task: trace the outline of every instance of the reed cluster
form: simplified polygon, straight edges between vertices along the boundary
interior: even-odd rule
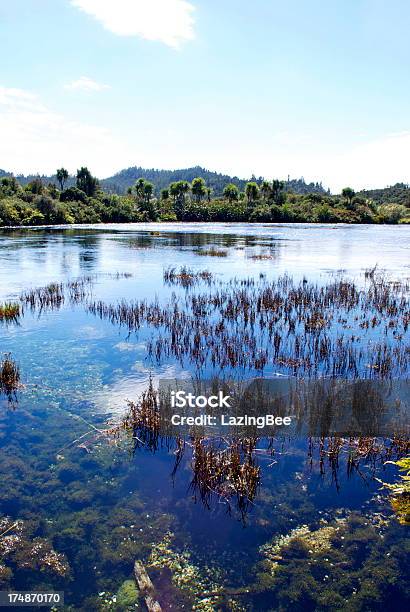
[[[163,279],[166,285],[179,285],[185,288],[190,287],[202,281],[204,281],[209,284],[212,282],[213,276],[210,272],[205,270],[197,272],[183,266],[179,271],[175,267],[171,267],[164,271]]]
[[[254,452],[256,440],[252,438],[223,440],[195,437],[192,441],[192,464],[193,478],[191,484],[191,488],[195,493],[199,493],[202,502],[209,508],[213,496],[225,501],[229,507],[231,497],[236,498],[237,506],[242,512],[246,512],[249,503],[253,501],[256,495],[260,481],[260,468],[257,464]]]
[[[287,274],[273,281],[267,281],[264,276],[258,280],[232,281],[223,285],[210,283],[208,290],[191,292],[183,297],[172,296],[168,303],[140,301],[107,304],[101,301],[88,304],[89,312],[114,324],[127,327],[130,332],[138,331],[143,326],[157,328],[157,333],[148,344],[148,355],[158,362],[171,358],[190,363],[199,369],[209,366],[223,370],[230,369],[262,373],[268,368],[290,375],[307,377],[324,376],[341,377],[386,378],[408,374],[410,355],[410,348],[407,337],[410,320],[409,283],[392,283],[385,279],[359,286],[352,281],[335,279],[322,286],[304,279],[297,284]],[[174,279],[177,274],[174,270],[170,277]]]
[[[11,322],[17,322],[20,316],[21,312],[19,304],[14,302],[6,302],[0,305],[0,321]]]
[[[208,249],[199,249],[194,251],[197,255],[201,256],[218,257],[222,258],[227,257],[229,251],[221,249],[217,249],[214,247],[212,247]]]
[[[19,389],[20,385],[20,371],[19,367],[10,354],[6,354],[0,361],[0,391],[9,397]]]

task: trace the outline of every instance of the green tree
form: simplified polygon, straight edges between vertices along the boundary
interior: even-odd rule
[[[252,181],[246,184],[245,190],[245,194],[248,204],[250,207],[254,206],[259,196],[259,188],[256,182]]]
[[[284,182],[276,179],[275,178],[272,182],[271,191],[271,198],[275,204],[280,205],[282,205],[285,201],[285,196],[284,192],[285,184]]]
[[[271,184],[267,181],[263,181],[260,188],[260,192],[263,200],[268,201],[271,199],[272,191]]]
[[[225,198],[226,199],[231,203],[239,200],[239,188],[235,185],[236,184],[230,183],[225,186],[225,187],[223,191],[223,194]]]
[[[92,176],[91,172],[89,171],[87,167],[81,167],[77,172],[77,178],[76,182],[77,188],[84,192],[88,197],[94,197],[97,191],[99,184],[97,178]]]
[[[26,185],[26,190],[32,193],[32,194],[39,195],[43,193],[44,186],[40,177],[37,177],[34,179]]]
[[[153,200],[154,187],[152,183],[140,177],[136,182],[132,190],[136,197],[138,209],[144,220],[152,221],[157,219],[158,213],[157,209]]]
[[[14,176],[9,177],[5,177],[1,178],[0,185],[0,195],[5,197],[14,195],[22,189]]]
[[[189,191],[191,186],[188,181],[181,180],[176,182],[171,183],[169,187],[169,192],[173,200],[174,206],[174,210],[178,220],[182,220],[185,207],[186,196]]]
[[[203,178],[197,177],[192,180],[192,183],[191,188],[192,194],[196,203],[200,203],[207,194],[207,189],[205,181]]]
[[[160,197],[162,201],[168,200],[170,196],[170,193],[168,188],[165,188],[161,190],[161,192]]]
[[[58,183],[59,183],[60,189],[62,192],[64,189],[65,183],[66,183],[69,177],[69,173],[66,169],[62,167],[62,168],[56,170],[56,175]]]
[[[347,187],[342,190],[342,195],[343,197],[346,201],[348,207],[351,207],[353,202],[353,198],[354,198],[356,194],[354,190],[349,187]]]

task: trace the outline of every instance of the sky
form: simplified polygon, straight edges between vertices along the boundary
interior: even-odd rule
[[[359,189],[410,181],[410,2],[404,0],[229,0],[0,0],[0,52],[3,59],[0,74],[0,169],[17,173],[54,173],[57,167],[66,166],[71,173],[84,164],[102,179],[132,165],[171,169],[198,166],[246,178],[253,174],[270,178],[304,177],[308,181],[321,181],[335,193],[347,186]]]

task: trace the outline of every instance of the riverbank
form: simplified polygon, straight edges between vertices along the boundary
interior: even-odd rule
[[[286,190],[284,183],[278,181],[248,182],[243,193],[233,184],[226,185],[222,196],[214,197],[202,178],[198,177],[191,182],[177,181],[156,195],[154,185],[141,178],[123,196],[102,191],[96,178],[91,175],[87,168],[83,168],[78,172],[76,186],[65,187],[64,180],[60,180],[60,189],[53,183],[44,184],[40,177],[23,186],[13,177],[0,178],[0,227],[56,225],[67,225],[89,223],[159,222],[230,222],[295,223],[410,224],[410,206],[389,201],[385,202],[369,197],[364,192],[356,194],[351,188],[345,188],[339,196],[326,193],[295,193]]]

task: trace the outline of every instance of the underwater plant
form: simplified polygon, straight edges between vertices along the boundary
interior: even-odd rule
[[[382,482],[383,486],[389,489],[391,493],[390,501],[393,509],[400,523],[404,525],[410,525],[410,456],[393,461],[386,462],[396,465],[399,469],[400,473],[400,481],[392,484]]]
[[[57,552],[53,549],[48,541],[43,538],[31,536],[30,529],[23,520],[19,520],[15,521],[9,517],[4,516],[0,518],[0,573],[2,567],[8,569],[7,575],[3,568],[4,576],[10,579],[14,569],[31,569],[60,576],[66,576],[69,572],[69,567],[65,555]]]

